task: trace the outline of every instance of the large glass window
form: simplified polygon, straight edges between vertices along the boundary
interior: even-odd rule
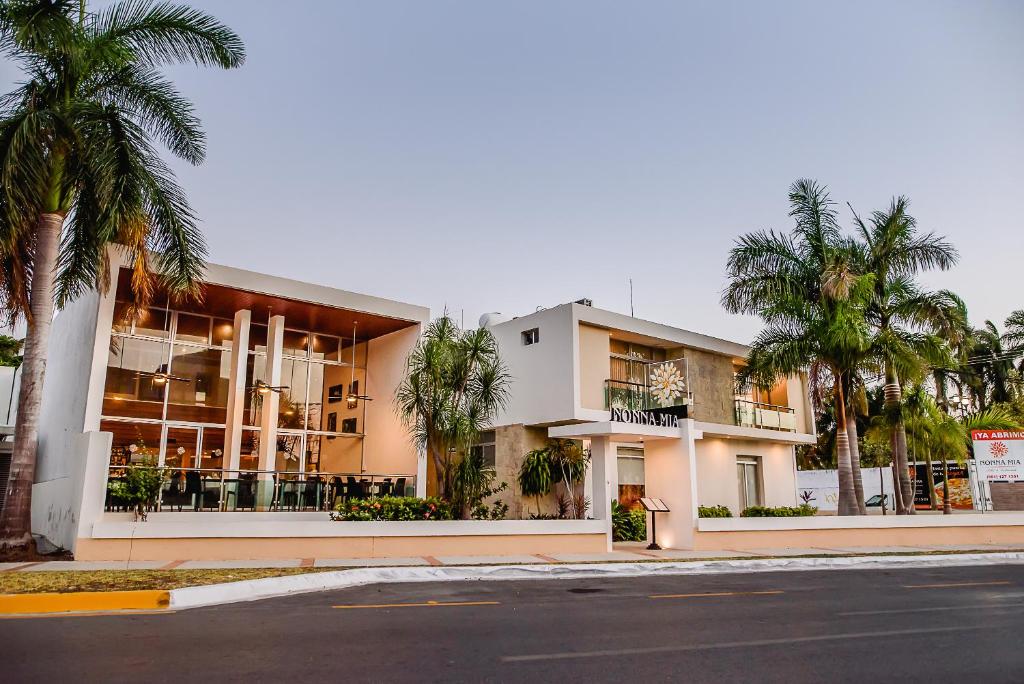
[[[118,438],[110,463],[128,465],[131,455],[145,449],[171,468],[221,469],[227,466],[225,436],[234,326],[231,318],[154,308],[132,321],[127,315],[131,304],[119,300],[115,306],[103,407],[103,429],[117,430]],[[279,397],[278,432],[268,469],[290,472],[360,472],[365,409],[367,344],[339,335],[284,328],[279,395],[270,395],[259,387],[270,382],[266,373],[269,329],[266,324],[250,323],[245,371],[242,445],[239,469],[258,470],[261,414],[268,396]],[[115,424],[109,417],[126,420]]]
[[[307,379],[308,362],[290,358],[283,358],[281,365],[281,386],[278,419],[278,428],[303,429],[306,423]]]
[[[259,430],[242,430],[241,450],[239,466],[241,470],[258,470],[259,464],[259,456],[260,434]]]
[[[340,342],[339,338],[333,336],[320,334],[314,334],[311,354],[312,358],[317,359],[331,361],[340,361]]]
[[[222,469],[225,465],[224,459],[225,449],[225,430],[221,428],[204,427],[202,431],[200,458],[200,468]]]
[[[230,368],[230,351],[176,344],[173,349],[171,365],[171,377],[168,381],[169,389],[167,419],[192,422],[224,424],[226,420],[226,410],[229,386]]]
[[[256,354],[250,353],[247,359],[245,385],[245,407],[243,415],[243,424],[247,426],[260,426],[262,408],[266,395],[258,390],[258,385],[266,382],[266,366],[267,360],[265,354]]]
[[[196,456],[199,438],[199,428],[189,427],[168,426],[165,452],[164,465],[170,468],[197,468]]]
[[[167,367],[167,343],[116,336],[111,339],[109,351],[103,407],[103,415],[158,419],[162,417],[164,396],[167,383],[166,373]]]
[[[100,424],[100,431],[112,433],[113,437],[110,464],[114,466],[124,466],[150,459],[154,462],[158,460],[160,447],[162,426],[158,423],[140,423],[106,420],[102,420]]]
[[[284,355],[306,357],[309,345],[309,334],[305,332],[287,329],[283,332],[283,351]]]
[[[135,322],[133,331],[135,335],[162,338],[166,339],[170,337],[170,321],[171,313],[167,310],[155,308],[150,308],[149,310],[142,312]]]
[[[210,343],[210,333],[211,321],[210,317],[191,314],[179,313],[177,316],[177,324],[175,332],[175,340],[179,342],[191,342],[205,345]]]

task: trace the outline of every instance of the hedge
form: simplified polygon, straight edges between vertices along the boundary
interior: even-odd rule
[[[744,509],[741,514],[741,517],[791,517],[814,516],[818,510],[817,508],[808,504],[802,504],[796,507],[782,506],[774,507],[754,506]]]
[[[718,505],[716,506],[698,506],[698,514],[700,518],[731,518],[732,516],[731,510],[727,507],[723,505]]]
[[[434,497],[425,498],[384,496],[378,498],[351,500],[339,503],[330,517],[337,521],[407,521],[430,520],[453,520],[453,513],[450,503]]]

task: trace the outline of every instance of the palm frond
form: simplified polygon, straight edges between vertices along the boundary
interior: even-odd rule
[[[199,65],[232,68],[241,66],[245,58],[244,44],[236,33],[210,15],[187,6],[149,0],[123,0],[104,9],[94,16],[89,25],[90,34],[97,43],[119,45],[127,48],[138,62],[149,65],[183,62],[191,62]]]

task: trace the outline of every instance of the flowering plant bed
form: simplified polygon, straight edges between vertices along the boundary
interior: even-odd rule
[[[362,499],[339,503],[331,515],[332,520],[341,521],[407,521],[430,520],[453,520],[453,512],[450,503],[434,497],[423,498],[413,497],[396,497],[386,496],[372,499]]]

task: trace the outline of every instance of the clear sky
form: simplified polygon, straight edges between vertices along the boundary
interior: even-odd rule
[[[727,252],[737,234],[762,228],[788,229],[786,190],[794,178],[811,177],[829,185],[848,225],[847,200],[861,213],[885,206],[894,194],[908,194],[921,227],[948,235],[963,255],[955,271],[928,276],[930,286],[955,288],[967,301],[973,322],[1003,319],[1024,300],[1024,2],[776,2],[362,1],[196,0],[240,33],[247,45],[248,63],[236,72],[174,68],[171,73],[183,92],[196,102],[209,135],[209,159],[200,169],[175,166],[201,217],[215,262],[426,305],[438,313],[445,307],[471,324],[486,310],[514,315],[588,296],[596,306],[629,313],[627,278],[633,277],[636,316],[747,342],[758,328],[757,320],[727,315],[719,306]],[[1,65],[0,81],[15,78],[11,64]]]

